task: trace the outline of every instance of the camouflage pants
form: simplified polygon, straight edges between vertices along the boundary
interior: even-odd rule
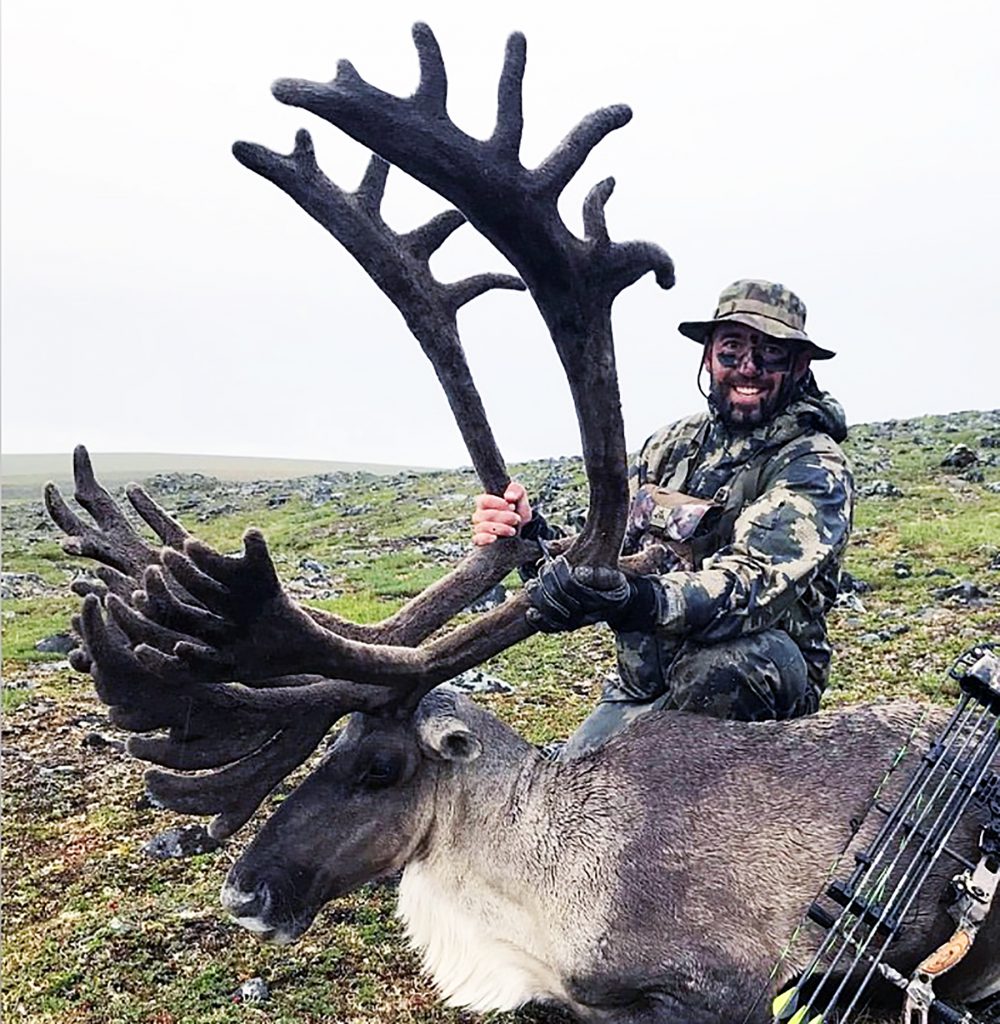
[[[771,630],[712,645],[682,644],[668,665],[665,673],[654,682],[647,679],[640,694],[634,680],[626,684],[620,679],[606,686],[599,705],[569,739],[560,756],[564,760],[593,751],[634,719],[653,710],[677,710],[705,714],[724,719],[758,721],[794,718],[817,711],[820,696],[808,679],[805,661],[797,645],[782,630]]]

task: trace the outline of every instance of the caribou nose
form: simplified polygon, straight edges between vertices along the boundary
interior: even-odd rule
[[[243,927],[256,932],[266,932],[271,930],[272,926],[264,922],[271,905],[270,893],[265,883],[258,884],[252,891],[245,890],[238,885],[227,880],[221,890],[220,899],[223,906]]]

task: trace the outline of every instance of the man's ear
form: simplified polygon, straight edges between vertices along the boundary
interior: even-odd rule
[[[796,356],[793,366],[793,376],[796,381],[800,380],[804,377],[808,370],[811,362],[811,355],[806,351],[802,351]]]

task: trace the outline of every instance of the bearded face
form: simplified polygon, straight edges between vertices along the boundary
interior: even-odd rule
[[[771,337],[740,323],[733,323],[717,327],[706,347],[704,364],[710,375],[710,396],[721,418],[732,427],[749,430],[768,422],[787,404],[796,384],[807,372],[810,356],[798,350],[794,343]]]

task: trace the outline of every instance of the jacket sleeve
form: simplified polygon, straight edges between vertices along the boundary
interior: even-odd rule
[[[715,642],[771,628],[794,603],[802,599],[821,573],[844,549],[851,529],[853,490],[851,475],[843,453],[831,443],[825,446],[801,441],[780,462],[763,495],[743,509],[734,526],[732,543],[708,558],[699,571],[666,573],[658,578],[662,588],[658,628],[671,635],[683,634],[701,642]]]

